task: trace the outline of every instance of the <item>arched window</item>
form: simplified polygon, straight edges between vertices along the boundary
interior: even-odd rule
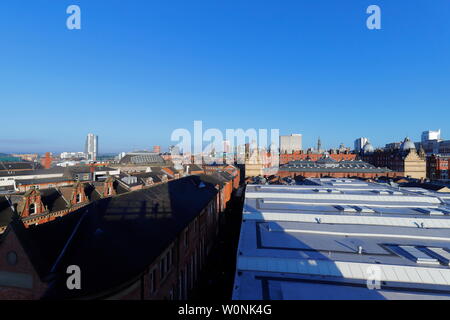
[[[36,207],[35,203],[31,203],[33,204],[30,204],[29,209],[29,215],[32,215],[36,213]]]

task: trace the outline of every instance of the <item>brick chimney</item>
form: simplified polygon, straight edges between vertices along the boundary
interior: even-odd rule
[[[50,152],[46,152],[45,155],[45,157],[41,159],[41,164],[45,169],[49,169],[51,166],[53,160],[51,156]]]

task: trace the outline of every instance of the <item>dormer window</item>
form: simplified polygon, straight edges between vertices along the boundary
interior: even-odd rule
[[[29,209],[29,215],[32,215],[36,213],[36,205],[37,204],[34,203],[30,204]]]

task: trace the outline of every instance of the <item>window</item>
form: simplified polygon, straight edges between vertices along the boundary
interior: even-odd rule
[[[198,264],[198,257],[197,248],[196,248],[193,258],[194,258],[193,261],[194,266],[195,280],[197,279],[198,271],[199,273]]]
[[[17,254],[15,251],[9,251],[7,254],[7,261],[9,265],[14,266],[17,264],[17,259],[18,261]]]
[[[190,267],[190,288],[191,290],[194,286],[195,277],[194,262],[194,256],[191,256]]]
[[[81,201],[81,194],[77,194],[76,197],[76,203],[80,203]]]
[[[160,270],[161,278],[162,280],[165,276],[166,272],[166,255],[165,258],[164,256],[160,262]]]
[[[155,292],[156,288],[156,270],[155,268],[151,270],[149,274],[149,293],[152,294]]]
[[[186,296],[186,281],[187,277],[186,276],[186,272],[183,270],[181,270],[179,276],[179,300],[183,300]]]
[[[35,203],[31,203],[33,204],[30,204],[29,209],[29,214],[32,215],[36,213],[36,207]]]
[[[167,256],[167,270],[170,270],[170,267],[172,266],[172,262],[173,256],[172,258],[173,252],[173,248],[171,248],[168,253]]]
[[[173,261],[173,248],[170,248],[164,255],[161,260],[160,263],[160,267],[161,279],[162,279],[168,274],[171,269],[171,268]]]
[[[184,244],[186,248],[189,246],[189,231],[187,228],[184,234]]]

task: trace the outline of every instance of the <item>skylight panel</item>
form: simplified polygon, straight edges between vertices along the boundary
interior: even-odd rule
[[[358,212],[365,213],[375,213],[375,210],[372,209],[368,207],[364,206],[353,206]]]
[[[385,190],[372,190],[372,192],[377,194],[384,195],[389,195],[390,193],[389,191]]]
[[[424,252],[413,246],[400,246],[400,248],[406,252],[413,260],[414,261],[419,264],[439,264],[439,261],[435,258],[432,257]]]
[[[428,215],[444,215],[446,214],[442,211],[438,209],[432,208],[415,208],[415,210],[421,213]]]
[[[450,265],[450,252],[449,252],[443,248],[434,247],[427,247],[426,250],[431,253],[429,254],[439,260],[439,262],[445,265]]]
[[[356,210],[355,207],[350,206],[346,205],[335,205],[337,206],[333,206],[340,211],[347,212],[355,213],[357,212],[357,208]]]

